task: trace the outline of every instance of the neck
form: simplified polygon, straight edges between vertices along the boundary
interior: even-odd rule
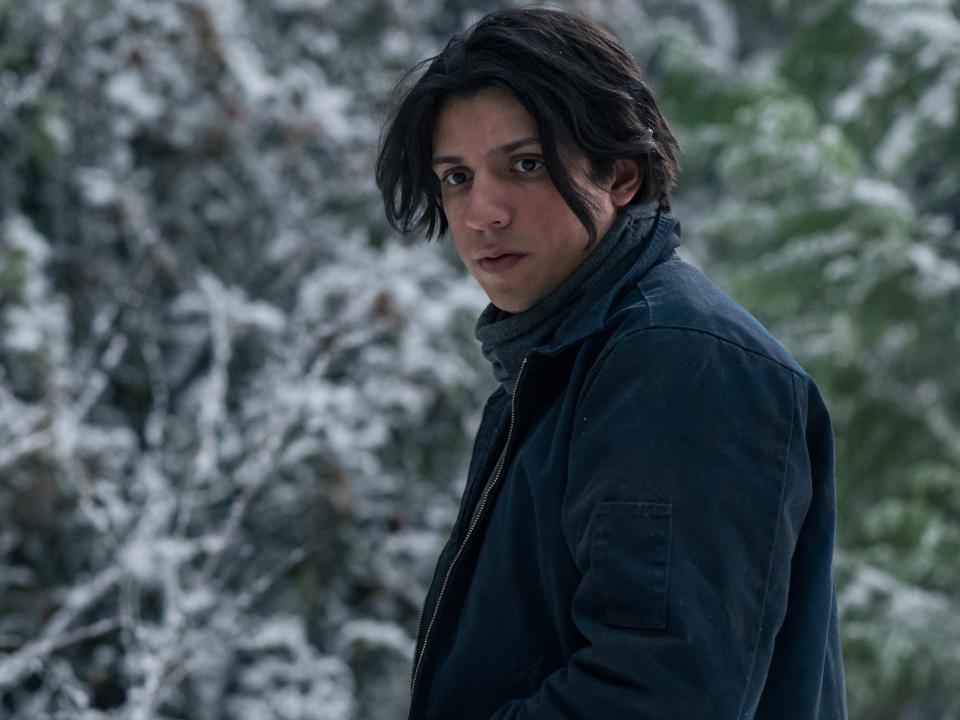
[[[583,261],[560,285],[531,307],[520,312],[512,314],[502,310],[491,303],[483,310],[476,324],[475,333],[485,357],[492,363],[494,376],[502,385],[508,394],[512,394],[519,368],[524,358],[533,348],[550,341],[559,325],[570,316],[577,314],[581,304],[597,286],[615,283],[625,271],[621,261],[638,253],[657,217],[658,203],[628,206],[612,219],[603,235]]]

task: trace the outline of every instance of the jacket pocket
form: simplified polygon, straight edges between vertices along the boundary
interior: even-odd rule
[[[608,501],[598,503],[595,512],[591,558],[591,565],[596,574],[603,602],[602,619],[608,625],[648,629],[662,629],[666,627],[667,592],[670,560],[671,520],[672,505],[668,503],[651,503],[627,501]]]

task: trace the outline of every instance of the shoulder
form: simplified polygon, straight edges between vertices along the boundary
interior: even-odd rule
[[[617,404],[613,394],[632,405],[658,406],[668,415],[683,410],[672,406],[681,401],[701,409],[713,407],[719,416],[732,411],[742,416],[761,409],[758,417],[774,412],[782,417],[806,416],[809,397],[820,397],[810,376],[757,319],[712,283],[702,272],[675,256],[652,268],[619,297],[607,314],[603,330],[593,341],[582,360],[585,373],[576,390],[578,405]]]
[[[698,269],[675,255],[652,268],[629,289],[609,311],[605,325],[603,355],[624,343],[634,349],[641,349],[648,344],[655,346],[659,352],[678,355],[707,353],[725,357],[740,357],[748,364],[773,364],[805,381],[810,379],[799,364],[764,326],[746,309],[721,290]]]

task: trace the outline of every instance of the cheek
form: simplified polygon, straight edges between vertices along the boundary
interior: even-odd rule
[[[445,201],[442,208],[448,224],[451,229],[460,229],[463,225],[463,221],[462,202],[452,197],[450,200]]]
[[[524,200],[530,207],[535,208],[543,213],[550,213],[540,217],[557,217],[557,214],[569,213],[570,209],[554,186],[549,181],[530,188],[530,192],[525,193]]]
[[[447,219],[450,224],[448,233],[463,264],[472,271],[474,269],[470,266],[469,257],[465,244],[460,241],[461,233],[457,227],[450,218]]]

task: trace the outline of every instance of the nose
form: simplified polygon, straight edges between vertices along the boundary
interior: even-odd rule
[[[489,178],[484,178],[478,173],[472,180],[468,202],[464,215],[464,222],[470,229],[481,232],[491,229],[499,229],[509,225],[512,215],[512,209],[504,189],[493,180]]]

